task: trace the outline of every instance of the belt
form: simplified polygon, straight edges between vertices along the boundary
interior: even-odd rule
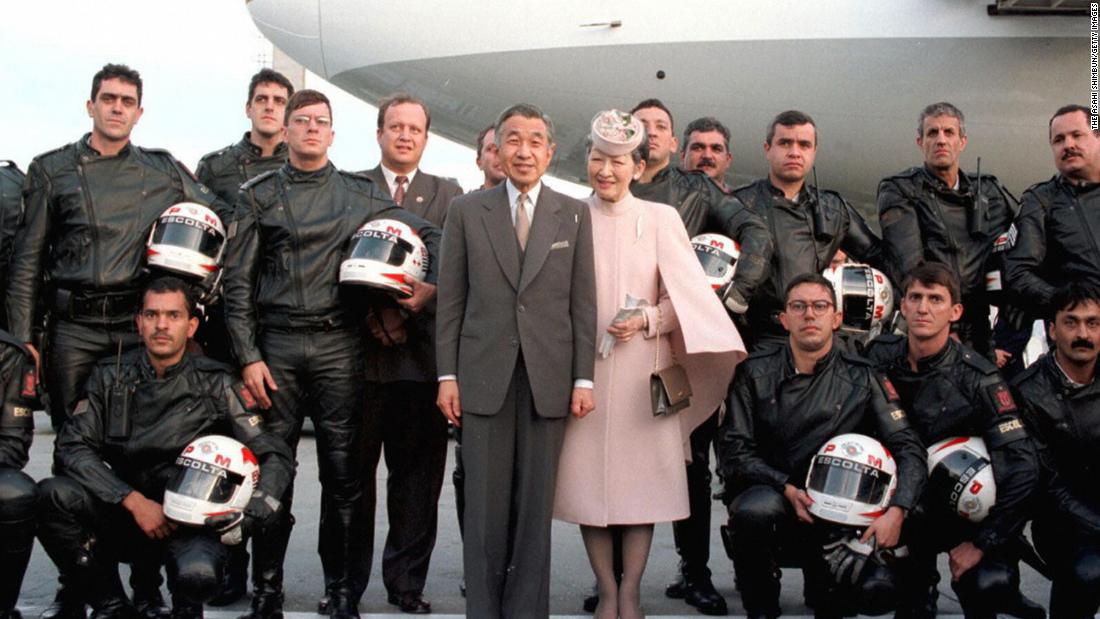
[[[300,318],[281,313],[272,313],[268,312],[260,315],[260,326],[266,330],[302,333],[310,333],[327,332],[354,329],[353,325],[344,319],[338,318],[328,318],[324,319],[312,318]]]
[[[55,291],[53,308],[58,317],[77,321],[120,322],[132,320],[139,307],[141,296],[139,291],[97,292],[59,288]]]

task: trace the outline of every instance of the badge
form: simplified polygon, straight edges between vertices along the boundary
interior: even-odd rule
[[[1009,389],[1003,382],[989,388],[992,399],[996,412],[1000,414],[1015,412],[1017,407]]]
[[[895,401],[900,400],[899,394],[889,378],[881,374],[879,378],[884,389],[886,396],[889,401]]]
[[[257,406],[257,402],[248,387],[241,383],[238,389],[238,392],[241,398],[243,404],[246,409],[251,410]]]

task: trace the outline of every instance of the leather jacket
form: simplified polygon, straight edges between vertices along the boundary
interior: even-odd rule
[[[235,222],[230,229],[224,293],[232,351],[242,366],[262,360],[257,341],[259,327],[292,328],[348,328],[361,322],[354,304],[339,283],[339,271],[353,233],[368,220],[381,217],[398,219],[416,230],[430,253],[430,264],[426,282],[435,284],[441,232],[434,225],[395,205],[370,179],[336,169],[330,162],[318,171],[306,172],[287,165],[254,178],[242,185]]]
[[[705,233],[715,233],[725,235],[739,244],[741,253],[734,274],[733,286],[749,304],[768,274],[768,267],[773,251],[772,239],[759,216],[733,196],[725,193],[701,171],[686,172],[670,164],[647,183],[631,183],[631,193],[640,199],[667,204],[676,208],[690,237]]]
[[[241,140],[220,150],[209,153],[201,158],[196,169],[196,175],[200,182],[211,190],[220,199],[231,207],[236,203],[241,184],[263,173],[275,170],[282,166],[288,159],[288,150],[285,142],[278,145],[271,156],[263,157],[261,149],[250,141],[250,132],[246,132]],[[233,213],[232,208],[223,218],[223,224],[228,225]]]
[[[260,462],[259,490],[270,496],[281,497],[292,481],[295,472],[292,452],[283,439],[263,428],[260,412],[241,381],[231,374],[229,367],[206,357],[186,353],[179,363],[168,368],[162,378],[157,378],[143,346],[117,356],[106,357],[95,366],[87,384],[87,397],[77,406],[73,416],[58,435],[54,455],[57,472],[78,482],[99,499],[110,504],[118,504],[134,489],[158,503],[175,470],[175,459],[192,440],[211,434],[231,436],[248,447]]]
[[[843,250],[852,258],[888,273],[886,254],[882,242],[868,226],[861,215],[835,192],[817,189],[805,183],[795,203],[786,199],[782,191],[772,185],[769,179],[765,178],[734,189],[734,195],[763,218],[773,239],[775,250],[772,257],[770,274],[762,284],[747,313],[748,322],[757,332],[775,337],[787,337],[778,320],[778,315],[783,309],[783,294],[788,281],[803,273],[820,273],[828,267],[838,248]]]
[[[1090,385],[1080,386],[1072,384],[1056,364],[1052,353],[1047,353],[1012,381],[1025,403],[1024,414],[1030,431],[1039,445],[1044,479],[1045,500],[1041,505],[1043,515],[1059,514],[1079,529],[1100,537],[1100,487],[1097,483],[1100,469],[1100,381],[1094,380]]]
[[[1032,186],[1022,195],[1022,206],[1015,223],[1018,235],[1015,246],[1006,252],[1005,265],[1009,285],[1019,298],[1030,301],[1032,311],[1043,312],[1058,286],[1080,279],[1100,286],[1100,184],[1076,185],[1059,175],[1047,181]]]
[[[25,381],[28,375],[33,378],[34,366],[33,360],[23,344],[4,331],[0,331],[0,468],[13,468],[20,471],[27,463],[34,432],[33,412],[38,406],[34,392],[33,382],[29,384]]]
[[[0,161],[0,295],[5,294],[9,263],[13,250],[16,231],[23,218],[23,208],[22,189],[25,177],[24,173],[11,161]],[[4,312],[0,308],[0,316]]]
[[[896,386],[910,421],[926,448],[943,439],[964,436],[981,436],[990,452],[997,489],[996,503],[989,514],[977,527],[973,543],[984,551],[1018,537],[1028,517],[1027,508],[1038,480],[1038,463],[1035,449],[1021,420],[1021,415],[1009,388],[992,363],[971,349],[949,338],[941,351],[920,360],[916,372],[911,369],[908,358],[908,342],[905,336],[883,335],[870,342],[865,354]]]
[[[959,190],[954,190],[922,165],[886,178],[879,183],[877,202],[883,238],[889,252],[892,280],[900,283],[908,272],[923,260],[940,262],[948,266],[959,278],[963,296],[986,296],[986,276],[995,240],[1011,226],[1017,208],[1015,199],[993,175],[982,174],[981,183],[982,198],[976,208],[974,194],[977,184],[977,175],[959,173]]]
[[[19,231],[11,265],[7,301],[9,329],[15,337],[30,342],[36,304],[47,278],[52,287],[70,291],[133,292],[140,289],[145,279],[145,244],[153,224],[166,208],[183,201],[193,201],[224,211],[210,190],[196,181],[167,151],[142,148],[129,143],[117,156],[105,157],[90,147],[88,134],[79,141],[36,157],[29,167],[26,184],[24,222]]]
[[[867,360],[842,350],[835,341],[832,350],[818,362],[812,374],[800,374],[795,370],[789,346],[769,347],[752,354],[739,366],[727,400],[727,413],[718,433],[719,465],[727,485],[739,491],[756,484],[768,485],[781,492],[787,483],[803,489],[809,467],[816,452],[831,438],[843,433],[856,432],[879,438],[893,454],[898,466],[898,487],[890,504],[909,510],[917,503],[927,479],[926,455],[919,438],[909,424],[889,380],[877,372]]]

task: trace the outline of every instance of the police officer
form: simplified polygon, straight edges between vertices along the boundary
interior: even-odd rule
[[[783,309],[782,292],[795,276],[806,273],[821,273],[829,264],[838,249],[843,249],[851,258],[886,272],[886,256],[881,242],[859,214],[838,193],[820,189],[808,183],[807,178],[813,167],[818,143],[817,128],[812,118],[803,112],[793,110],[780,113],[770,122],[763,151],[770,167],[768,177],[735,189],[732,194],[763,217],[776,247],[771,262],[771,270],[746,316],[753,350],[769,344],[783,345],[787,337],[778,319]]]
[[[293,85],[283,74],[265,67],[251,77],[245,111],[251,125],[240,141],[204,156],[200,161],[196,170],[197,178],[221,200],[229,205],[235,204],[240,186],[257,175],[280,168],[287,161],[287,149],[283,136],[283,118],[288,100],[294,91]],[[203,319],[195,339],[202,347],[205,354],[225,362],[232,362],[225,322],[224,303],[219,299],[203,309]],[[216,606],[231,604],[245,594],[248,557],[245,544],[233,548],[227,582],[223,592],[209,603]],[[222,217],[225,226],[231,226],[231,214]]]
[[[21,470],[26,464],[33,435],[33,411],[36,406],[33,359],[21,343],[5,331],[0,331],[0,430],[0,530],[3,534],[0,538],[0,619],[21,619],[22,615],[16,608],[22,582],[31,553],[34,537],[34,518],[38,495],[36,483]]]
[[[814,604],[815,616],[840,616],[851,608],[830,589],[817,531],[813,530],[805,481],[813,456],[831,437],[852,431],[879,438],[893,454],[898,466],[898,487],[889,507],[866,528],[861,539],[867,543],[872,537],[880,549],[896,546],[907,512],[914,507],[927,479],[926,453],[908,423],[889,380],[875,371],[870,363],[837,347],[833,336],[843,320],[836,307],[832,284],[821,275],[810,273],[793,277],[784,292],[785,308],[779,319],[789,334],[788,344],[755,351],[738,369],[727,402],[728,412],[719,433],[719,450],[729,512],[729,535],[723,537],[735,568],[745,610],[749,617],[778,617],[780,558],[794,557],[805,573],[808,600]],[[859,599],[860,603],[882,605],[884,600]]]
[[[1005,266],[1010,286],[1019,297],[1031,301],[1030,309],[1038,315],[1048,315],[1048,305],[1057,287],[1069,281],[1080,280],[1100,285],[1100,131],[1094,131],[1091,124],[1095,119],[1087,106],[1067,105],[1056,111],[1049,124],[1050,144],[1058,174],[1049,180],[1032,186],[1022,195],[1022,206],[1015,223],[1018,235],[1015,246],[1006,253]]]
[[[340,288],[337,275],[350,238],[361,225],[376,214],[402,221],[418,232],[433,257],[427,280],[434,283],[439,230],[406,210],[397,208],[370,179],[336,169],[326,155],[333,138],[331,105],[323,93],[304,89],[291,96],[284,118],[290,161],[278,170],[263,174],[242,185],[238,205],[236,234],[230,241],[224,288],[231,347],[243,370],[244,381],[266,412],[269,428],[296,448],[304,416],[311,415],[318,438],[322,486],[331,503],[320,525],[319,544],[330,580],[331,614],[338,619],[358,616],[357,604],[368,577],[359,568],[363,544],[370,544],[374,524],[362,522],[361,479],[364,432],[378,433],[378,420],[364,415],[364,350],[359,329],[360,317]],[[289,512],[292,490],[281,499],[287,507],[277,525],[256,536],[253,543],[253,599],[249,619],[268,619],[282,615],[282,565],[293,520]],[[415,283],[413,296],[398,303],[416,313],[434,295],[435,285]]]
[[[730,130],[717,119],[712,117],[701,117],[688,124],[684,131],[680,154],[681,164],[684,170],[689,172],[697,170],[704,172],[723,192],[730,193],[726,181],[726,175],[732,163],[732,156],[730,152]]]
[[[258,459],[261,473],[259,483],[238,524],[246,529],[266,527],[281,509],[277,500],[292,481],[294,467],[290,450],[282,439],[265,430],[255,404],[241,382],[222,363],[186,353],[187,341],[198,325],[193,291],[180,279],[169,277],[153,280],[146,288],[136,325],[144,346],[99,361],[88,379],[86,395],[59,434],[54,454],[57,476],[40,481],[39,538],[68,585],[92,605],[96,617],[132,617],[136,614],[119,581],[118,562],[167,552],[169,584],[173,599],[173,617],[201,619],[203,601],[218,591],[226,554],[218,532],[204,527],[178,527],[166,519],[162,505],[165,487],[175,471],[175,459],[193,439],[212,434],[230,435],[245,444]]]
[[[8,269],[14,245],[16,231],[23,218],[22,186],[25,178],[23,173],[14,162],[0,159],[0,295],[5,295],[7,290]],[[5,309],[0,307],[0,329],[6,329],[7,322]]]
[[[986,518],[976,525],[955,515],[936,510],[929,492],[922,499],[922,507],[907,522],[905,540],[911,554],[902,573],[903,591],[897,617],[930,617],[936,614],[937,583],[936,554],[949,550],[952,584],[967,618],[992,617],[997,611],[1030,617],[1043,612],[1020,594],[1016,546],[1027,517],[1025,509],[1039,474],[1034,448],[1020,420],[1019,412],[1009,389],[991,362],[950,336],[950,325],[959,319],[963,311],[958,280],[949,266],[927,261],[908,273],[902,285],[900,310],[908,325],[908,336],[884,335],[872,341],[865,353],[895,385],[911,423],[926,448],[943,439],[962,436],[982,436],[991,454],[996,487],[996,503]]]
[[[169,205],[192,200],[225,212],[226,207],[216,203],[214,196],[165,150],[140,148],[130,143],[131,131],[141,117],[142,82],[139,73],[124,65],[107,64],[94,76],[87,111],[93,122],[92,131],[74,143],[36,157],[30,165],[24,193],[26,215],[18,233],[10,270],[6,304],[11,335],[25,342],[37,361],[39,352],[31,342],[37,321],[36,308],[41,295],[51,317],[42,362],[51,418],[57,430],[64,424],[82,393],[82,387],[95,361],[104,355],[139,344],[131,318],[139,302],[144,273],[145,243],[154,221]]]
[[[963,113],[951,103],[939,102],[926,106],[920,114],[916,143],[924,155],[924,164],[886,178],[879,183],[877,201],[883,240],[890,252],[892,280],[900,282],[905,274],[923,260],[940,262],[952,268],[962,287],[963,317],[953,324],[963,342],[981,354],[988,354],[990,347],[990,296],[987,292],[986,274],[996,238],[1009,229],[1015,214],[1015,200],[994,176],[962,173],[958,158],[968,144]],[[997,280],[991,284],[999,290],[1003,283]]]
[[[1053,573],[1050,609],[1052,619],[1093,617],[1100,606],[1100,491],[1096,479],[1100,469],[1096,447],[1100,442],[1100,381],[1096,380],[1097,358],[1100,347],[1100,288],[1091,283],[1072,282],[1056,291],[1050,302],[1053,313],[1048,331],[1055,347],[1013,381],[1026,404],[1025,413],[1030,431],[1040,444],[1045,484],[1039,512],[1032,526],[1036,546]]]
[[[675,136],[672,114],[658,99],[647,99],[637,104],[631,111],[644,124],[649,142],[647,165],[642,177],[631,184],[631,193],[641,199],[669,204],[678,210],[689,236],[710,232],[723,234],[740,244],[741,256],[732,286],[725,300],[727,307],[739,314],[743,314],[748,303],[754,296],[767,275],[767,266],[773,251],[771,240],[759,217],[738,200],[725,195],[702,171],[687,172],[672,164],[672,156],[676,151],[678,142]]]
[[[649,146],[647,164],[641,179],[632,183],[631,192],[638,198],[669,204],[677,209],[690,236],[708,232],[720,233],[739,243],[741,253],[732,283],[725,299],[727,307],[737,315],[742,315],[767,273],[767,266],[773,250],[771,239],[758,216],[736,199],[725,194],[702,169],[686,170],[671,164],[677,146],[672,115],[668,108],[658,99],[647,99],[637,104],[631,112],[645,125]],[[676,547],[681,558],[679,578],[666,588],[666,596],[682,599],[705,614],[723,615],[727,612],[726,602],[713,586],[708,565],[710,542],[710,452],[717,426],[717,413],[692,433],[692,461],[688,468],[691,518],[674,524]],[[585,605],[594,607],[591,597]]]

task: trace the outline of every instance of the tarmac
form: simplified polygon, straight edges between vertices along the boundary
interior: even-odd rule
[[[315,441],[307,434],[299,444],[294,514],[297,521],[285,563],[285,614],[288,619],[318,619],[314,608],[323,588],[319,559],[316,552],[320,494]],[[454,465],[453,449],[449,449],[446,478],[439,504],[439,533],[424,595],[432,604],[435,617],[463,617],[465,605],[459,588],[462,581],[462,544],[458,530],[451,473]],[[553,528],[553,547],[550,604],[554,618],[586,617],[581,604],[594,582],[577,526],[555,521]],[[695,618],[703,616],[680,600],[666,598],[663,590],[676,576],[678,563],[669,523],[656,526],[651,554],[643,582],[643,608],[649,618]],[[385,505],[387,471],[383,460],[377,474],[378,501],[375,548],[371,579],[359,607],[365,619],[404,617],[397,608],[388,604],[381,580],[381,555],[388,523]],[[27,619],[32,619],[51,602],[56,586],[56,569],[37,543],[23,584],[19,606]],[[732,566],[721,545],[717,529],[725,520],[725,509],[716,501],[712,508],[712,531],[710,562],[714,584],[728,602],[731,616],[744,616],[739,594],[734,589]],[[38,412],[36,435],[26,472],[37,480],[49,476],[54,436],[46,416]],[[802,579],[799,570],[783,570],[781,605],[786,617],[811,617],[813,612],[802,602]],[[1049,582],[1025,565],[1021,568],[1023,593],[1046,606],[1049,599]],[[962,616],[950,584],[945,556],[941,554],[940,617]],[[247,599],[223,608],[207,607],[205,615],[211,619],[234,619],[249,606]],[[122,566],[124,582],[129,568]]]

